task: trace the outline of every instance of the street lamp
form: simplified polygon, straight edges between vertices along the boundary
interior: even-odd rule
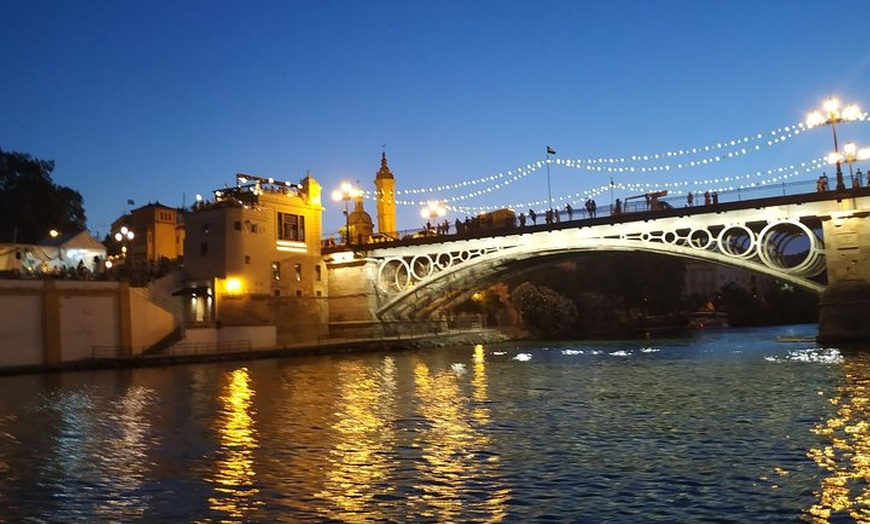
[[[849,104],[840,111],[840,101],[832,97],[827,99],[823,102],[822,111],[817,110],[808,114],[805,124],[809,129],[821,125],[831,125],[833,135],[835,154],[839,157],[839,150],[836,131],[836,124],[858,120],[864,118],[858,106],[854,104]],[[845,185],[843,179],[840,162],[838,157],[836,161],[837,190],[845,190]]]
[[[855,187],[855,180],[852,165],[856,160],[865,160],[870,159],[870,148],[859,148],[852,142],[847,142],[844,146],[844,153],[843,151],[844,160],[849,164],[850,170],[850,176],[852,180],[853,187]]]
[[[855,187],[855,179],[852,164],[856,161],[870,159],[870,148],[859,148],[852,142],[848,142],[844,145],[842,153],[832,153],[828,155],[828,163],[834,163],[844,161],[849,164],[852,186]]]
[[[342,182],[338,189],[335,189],[332,193],[332,197],[335,202],[344,200],[344,214],[346,218],[345,239],[346,245],[350,246],[351,240],[349,225],[349,203],[351,199],[356,199],[360,194],[360,190],[348,182]]]
[[[114,236],[115,240],[122,244],[121,249],[122,257],[126,259],[127,250],[126,241],[132,241],[135,235],[127,226],[122,226],[118,232]]]
[[[429,201],[421,210],[421,217],[427,220],[427,225],[430,229],[432,224],[428,221],[433,218],[440,218],[446,216],[446,206],[441,201]]]

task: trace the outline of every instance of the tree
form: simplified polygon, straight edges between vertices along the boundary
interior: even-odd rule
[[[81,194],[73,189],[55,184],[52,179],[51,174],[54,168],[54,162],[34,158],[27,154],[15,152],[6,152],[0,149],[0,242],[36,243],[45,238],[51,229],[63,232],[78,232],[86,229],[86,217]]]
[[[571,300],[547,287],[534,285],[526,281],[514,289],[511,295],[512,299],[522,316],[526,327],[540,335],[551,338],[571,333],[577,318],[576,308]]]

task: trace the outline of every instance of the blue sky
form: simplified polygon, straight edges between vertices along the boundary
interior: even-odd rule
[[[833,148],[829,127],[791,136],[782,128],[799,123],[830,94],[870,109],[870,1],[773,1],[457,2],[325,1],[214,2],[7,0],[0,3],[0,148],[55,160],[54,181],[82,192],[91,231],[104,236],[113,220],[128,210],[127,199],[179,206],[234,181],[237,171],[298,182],[308,170],[323,185],[326,196],[345,179],[371,190],[384,144],[399,190],[442,186],[440,191],[400,195],[399,224],[402,229],[420,226],[418,200],[454,199],[451,220],[487,206],[547,206],[547,175],[544,167],[518,177],[516,168],[540,161],[550,145],[560,160],[621,158],[660,153],[662,159],[636,165],[672,166],[670,170],[596,171],[551,163],[549,192],[558,206],[610,183],[668,185],[673,193],[729,186],[738,175],[750,174],[743,183],[770,179],[766,171],[824,156]],[[674,163],[713,157],[713,153],[668,158],[665,154],[757,135],[766,138],[749,142],[749,153],[690,168],[674,169]],[[838,127],[839,139],[870,147],[870,122]],[[340,206],[325,198],[324,233],[343,225]],[[474,187],[443,188],[482,178]],[[769,132],[783,139],[767,146]],[[813,178],[816,170],[793,178]]]

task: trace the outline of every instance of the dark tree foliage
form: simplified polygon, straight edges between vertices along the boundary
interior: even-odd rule
[[[552,338],[572,333],[577,317],[576,308],[571,300],[547,287],[539,286],[526,282],[516,287],[511,294],[512,299],[520,313],[527,328],[537,335]]]
[[[719,303],[716,307],[727,312],[730,326],[753,326],[817,322],[818,317],[818,297],[807,291],[781,285],[772,286],[761,294],[754,294],[733,284],[729,283],[721,288]]]
[[[54,162],[34,158],[27,154],[15,152],[6,152],[0,149],[0,242],[37,243],[46,237],[51,228],[64,233],[78,232],[86,229],[86,217],[81,194],[73,189],[55,184],[52,179],[51,174],[54,168]]]
[[[685,271],[685,261],[679,258],[647,253],[604,253],[578,256],[567,263],[561,263],[530,274],[528,280],[537,285],[542,285],[556,289],[579,304],[578,298],[586,292],[613,298],[620,303],[625,311],[633,310],[648,314],[661,314],[679,310]]]

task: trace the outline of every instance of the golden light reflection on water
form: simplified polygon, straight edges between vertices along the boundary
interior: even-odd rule
[[[223,408],[218,419],[220,425],[218,429],[221,445],[215,465],[214,479],[205,479],[214,485],[215,494],[209,498],[209,504],[212,510],[218,511],[234,519],[244,519],[260,506],[254,499],[259,490],[254,486],[255,468],[253,452],[258,448],[257,434],[254,423],[254,411],[252,403],[255,393],[251,385],[251,379],[247,368],[242,367],[232,372],[220,398]]]
[[[844,375],[841,384],[830,401],[836,408],[836,416],[820,423],[814,429],[815,433],[826,438],[829,442],[825,447],[810,450],[808,454],[825,472],[821,480],[816,503],[805,511],[806,520],[821,524],[828,524],[833,516],[839,519],[848,514],[855,522],[870,523],[870,425],[870,355],[855,355],[844,358],[842,365]]]
[[[475,494],[484,500],[485,522],[500,522],[508,515],[505,506],[510,494],[509,488],[498,486],[495,474],[498,468],[498,455],[489,453],[491,442],[489,437],[477,428],[489,420],[489,413],[484,403],[488,400],[487,396],[484,347],[477,345],[474,350],[473,363],[472,396],[474,407],[470,409],[468,399],[462,395],[460,378],[464,375],[446,370],[434,372],[423,362],[416,362],[414,371],[416,395],[420,402],[419,412],[428,421],[428,429],[422,432],[413,445],[421,450],[423,460],[416,463],[422,481],[416,487],[419,494],[411,497],[414,506],[422,510],[421,517],[435,519],[440,522],[456,522],[463,507],[463,496],[477,483],[491,486],[483,493]]]
[[[379,371],[360,361],[341,362],[339,372],[339,394],[333,426],[336,442],[329,453],[328,462],[330,468],[326,474],[323,489],[314,496],[330,501],[331,505],[321,510],[329,518],[348,522],[368,522],[385,520],[379,503],[374,502],[375,497],[381,497],[395,490],[389,480],[390,472],[397,465],[391,454],[395,446],[395,433],[394,422],[396,415],[396,366],[393,357],[384,357]]]

